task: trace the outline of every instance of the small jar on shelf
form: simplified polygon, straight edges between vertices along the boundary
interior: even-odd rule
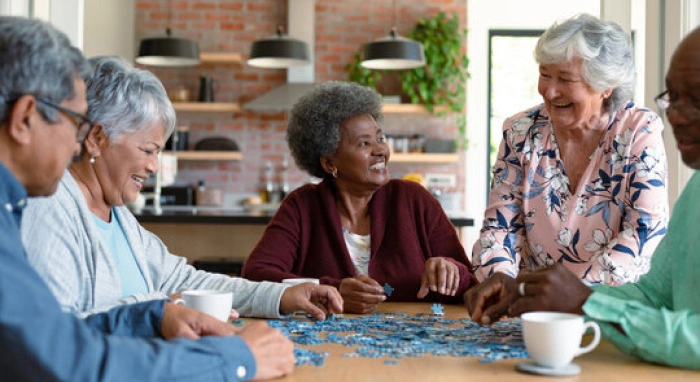
[[[188,150],[189,144],[189,128],[186,126],[178,126],[171,136],[166,142],[165,146],[165,150],[180,151]]]
[[[274,178],[273,167],[271,162],[267,160],[265,167],[262,178],[262,181],[260,189],[260,196],[262,203],[274,203],[278,202],[278,194],[275,187]]]
[[[393,151],[396,153],[405,153],[409,152],[409,136],[405,134],[399,134],[394,136],[393,147]]]
[[[423,152],[423,148],[425,140],[425,134],[414,134],[410,136],[408,147],[408,151],[411,153],[419,153]]]
[[[278,198],[280,202],[286,197],[290,190],[287,173],[288,173],[288,163],[287,159],[284,159],[280,167],[279,172]]]

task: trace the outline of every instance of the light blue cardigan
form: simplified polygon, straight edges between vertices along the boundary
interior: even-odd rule
[[[255,282],[197,270],[187,263],[185,258],[171,254],[159,238],[142,227],[125,206],[114,207],[139,267],[145,278],[149,293],[121,298],[122,289],[117,267],[93,220],[92,214],[78,185],[70,173],[66,171],[54,196],[31,199],[24,213],[21,230],[29,261],[46,282],[64,309],[82,317],[120,305],[142,301],[167,298],[171,294],[190,289],[211,289],[233,291],[233,306],[242,316],[257,317],[280,317],[279,308],[280,299],[287,285],[267,282]]]

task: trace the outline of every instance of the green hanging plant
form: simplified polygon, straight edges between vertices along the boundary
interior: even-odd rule
[[[361,50],[353,55],[353,60],[351,63],[347,64],[345,68],[348,73],[349,80],[368,87],[377,88],[377,84],[380,80],[384,71],[372,70],[365,68],[361,66],[362,56]]]
[[[457,120],[459,135],[456,141],[459,147],[466,147],[466,117],[464,111],[466,96],[465,84],[468,77],[468,67],[469,61],[463,50],[467,29],[460,29],[459,20],[454,12],[449,20],[443,11],[432,18],[419,20],[408,36],[414,40],[422,43],[425,51],[426,65],[420,68],[398,72],[402,90],[411,101],[411,103],[424,105],[428,111],[436,115],[445,115],[446,112],[457,113]],[[349,76],[349,80],[368,86],[376,87],[385,71],[371,70],[361,67],[362,55],[358,52],[353,57],[353,61],[346,66]]]

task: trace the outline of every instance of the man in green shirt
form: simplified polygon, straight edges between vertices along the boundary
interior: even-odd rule
[[[488,323],[495,321],[505,314],[516,315],[529,311],[564,311],[584,314],[599,323],[605,337],[623,351],[648,361],[686,368],[700,369],[700,244],[696,222],[700,216],[700,172],[696,172],[689,181],[677,203],[665,237],[657,248],[652,259],[650,272],[642,277],[638,283],[619,286],[605,286],[587,287],[574,275],[559,264],[531,273],[521,273],[514,284],[495,279],[479,289],[473,288],[465,294],[465,301],[474,321]],[[674,53],[666,78],[666,90],[656,98],[658,104],[666,113],[673,130],[683,161],[693,169],[700,170],[700,28],[696,28],[682,40]]]

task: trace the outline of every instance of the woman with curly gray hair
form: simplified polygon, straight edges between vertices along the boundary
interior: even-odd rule
[[[587,284],[617,285],[635,281],[649,270],[652,254],[666,232],[668,203],[666,185],[667,169],[662,133],[663,123],[657,114],[630,101],[634,88],[635,71],[631,37],[617,24],[584,14],[554,24],[538,40],[535,50],[535,58],[539,65],[538,91],[545,102],[505,120],[503,138],[493,170],[493,181],[480,239],[474,245],[472,258],[479,281],[489,279],[467,294],[471,311],[476,318],[482,315],[481,306],[493,296],[507,296],[508,300],[532,297],[543,291],[537,285],[514,281],[521,269],[535,271],[557,263],[562,264]],[[500,314],[508,304],[499,303]]]
[[[382,130],[377,122],[381,120],[381,97],[373,90],[354,83],[326,82],[302,97],[293,107],[288,125],[287,140],[294,159],[300,168],[323,180],[320,184],[303,186],[287,196],[245,264],[242,276],[255,280],[281,281],[288,278],[308,277],[320,279],[321,283],[337,287],[344,301],[344,312],[365,313],[373,311],[382,300],[413,301],[426,298],[433,301],[461,303],[463,293],[475,283],[471,267],[453,227],[436,199],[421,186],[416,183],[390,178],[388,165],[390,153]],[[394,290],[385,293],[384,284],[389,284]]]

